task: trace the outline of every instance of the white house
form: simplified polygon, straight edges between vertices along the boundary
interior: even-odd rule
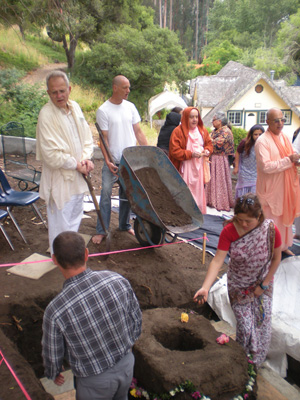
[[[285,124],[284,131],[291,139],[294,131],[300,126],[300,86],[287,86],[284,81],[276,81],[262,72],[233,61],[229,61],[216,75],[210,76],[199,76],[191,81],[190,89],[190,93],[194,100],[194,105],[200,109],[201,114],[204,124],[210,128],[212,125],[212,118],[217,111],[222,111],[227,112],[228,119],[234,126],[249,130],[254,124],[259,123],[266,126],[266,114],[268,110],[273,107],[277,107],[282,110],[287,121]]]

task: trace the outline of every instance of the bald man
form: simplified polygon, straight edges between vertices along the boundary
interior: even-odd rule
[[[282,250],[289,255],[294,255],[288,247],[292,245],[293,240],[292,225],[295,217],[300,216],[300,194],[299,181],[295,165],[298,161],[300,157],[294,150],[288,138],[282,131],[285,121],[286,121],[281,110],[277,108],[271,108],[267,114],[267,120],[268,127],[267,131],[258,138],[255,145],[256,158],[257,162],[257,178],[256,191],[262,205],[265,217],[273,220],[280,231],[282,240]]]
[[[127,100],[130,92],[130,82],[124,75],[118,75],[113,79],[112,86],[112,96],[97,110],[96,117],[97,122],[103,133],[104,139],[110,151],[113,158],[113,164],[109,159],[105,151],[104,152],[105,162],[102,171],[102,187],[100,203],[100,207],[102,218],[107,231],[110,225],[111,209],[111,202],[112,188],[117,179],[118,166],[124,149],[131,146],[135,146],[137,142],[141,145],[147,145],[147,140],[141,129],[140,124],[141,119],[135,105]],[[134,231],[130,224],[130,205],[126,200],[125,193],[120,185],[119,192],[120,203],[119,210],[119,229],[134,235]],[[93,243],[100,244],[105,236],[105,232],[98,218],[96,229],[97,234],[92,239]]]

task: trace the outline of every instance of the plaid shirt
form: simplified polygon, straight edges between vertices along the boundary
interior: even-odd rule
[[[93,271],[87,268],[85,271],[65,281],[63,289],[50,303],[45,311],[43,322],[42,352],[46,376],[53,381],[61,371],[64,355],[68,360],[74,375],[82,377],[100,374],[113,366],[130,351],[134,343],[141,334],[141,311],[138,302],[129,282],[119,274],[109,271]]]

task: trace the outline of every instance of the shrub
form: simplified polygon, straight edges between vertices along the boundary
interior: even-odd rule
[[[18,83],[18,79],[23,75],[22,71],[13,70],[0,70],[0,102],[2,110],[0,117],[0,124],[2,125],[14,120],[24,124],[25,131],[25,135],[29,137],[35,137],[36,126],[39,112],[42,107],[48,100],[48,96],[36,85],[32,86]]]
[[[247,136],[247,132],[246,130],[241,128],[237,128],[233,126],[232,127],[232,131],[234,139],[234,146],[236,151],[237,147],[242,139],[243,139]]]

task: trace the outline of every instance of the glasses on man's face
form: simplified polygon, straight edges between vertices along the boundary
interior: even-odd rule
[[[247,205],[254,205],[255,201],[253,200],[255,199],[247,198],[245,202]],[[241,204],[243,203],[245,199],[244,197],[240,197],[239,202]]]
[[[270,122],[273,122],[277,124],[283,122],[281,123],[285,123],[286,122],[286,118],[277,118],[279,119],[275,119]]]

